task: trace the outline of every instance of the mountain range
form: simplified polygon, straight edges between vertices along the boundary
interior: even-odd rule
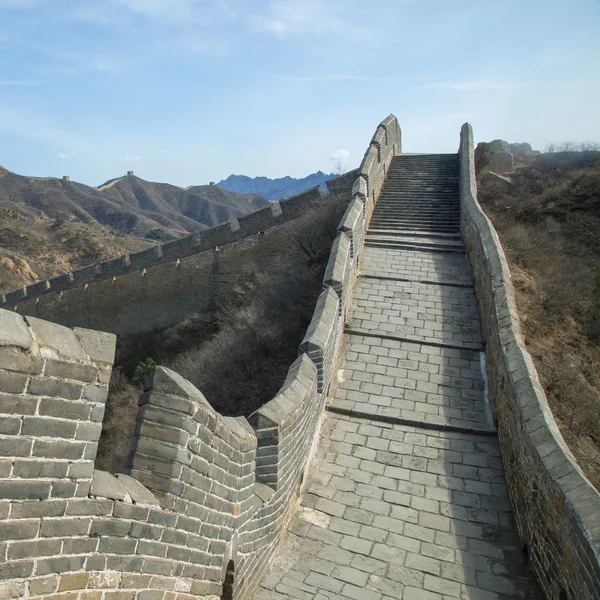
[[[248,193],[257,194],[269,200],[279,200],[283,198],[295,195],[313,187],[320,185],[325,193],[327,191],[325,182],[337,176],[336,174],[326,174],[320,171],[303,178],[296,179],[288,176],[272,179],[260,176],[252,178],[244,175],[231,175],[225,179],[217,183],[220,188],[241,194]]]
[[[143,249],[151,245],[205,229],[244,215],[268,205],[270,201],[294,195],[317,185],[325,186],[325,182],[335,176],[320,171],[300,179],[289,177],[274,179],[233,175],[218,184],[192,186],[184,188],[169,184],[146,181],[130,172],[125,176],[112,179],[97,187],[88,186],[65,178],[22,176],[0,166],[0,292],[119,255]]]
[[[209,227],[252,212],[268,204],[267,200],[252,194],[236,194],[213,185],[184,188],[164,183],[148,182],[132,174],[111,180],[96,188],[64,179],[31,177],[18,175],[0,167],[0,208],[35,217],[90,223],[96,222],[118,233],[145,237],[153,231],[160,237],[177,237]]]

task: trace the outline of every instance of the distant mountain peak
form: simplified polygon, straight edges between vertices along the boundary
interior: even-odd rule
[[[216,184],[221,188],[232,192],[241,193],[250,193],[259,195],[270,200],[279,200],[302,192],[315,186],[320,185],[324,191],[327,191],[325,182],[337,176],[334,174],[326,174],[319,170],[315,173],[309,175],[303,178],[294,178],[290,176],[286,176],[272,179],[264,176],[258,176],[253,178],[245,175],[231,175]]]

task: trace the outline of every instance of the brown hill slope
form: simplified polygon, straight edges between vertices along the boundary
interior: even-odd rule
[[[495,173],[481,163],[478,173],[478,198],[499,234],[509,262],[527,348],[532,355],[553,412],[564,438],[589,479],[600,490],[600,152],[563,152],[531,156],[515,169]]]
[[[118,233],[144,237],[153,232],[152,237],[163,238],[176,237],[203,229],[249,213],[267,204],[267,200],[257,196],[237,194],[211,186],[198,186],[187,190],[173,185],[149,182],[132,175],[112,180],[97,188],[56,178],[38,178],[21,176],[0,167],[0,207],[21,214],[49,220],[76,221],[88,224],[96,222]]]
[[[144,249],[155,243],[201,230],[249,213],[268,204],[267,200],[257,195],[232,193],[214,186],[197,186],[187,189],[167,184],[148,182],[132,175],[114,179],[97,188],[57,178],[41,178],[21,176],[0,167],[0,291],[8,291],[23,285],[119,255]]]

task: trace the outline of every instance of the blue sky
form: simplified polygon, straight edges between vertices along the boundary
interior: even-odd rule
[[[406,152],[456,152],[461,123],[471,121],[478,142],[499,138],[514,142],[527,141],[537,148],[560,141],[600,141],[600,2],[596,0],[505,0],[501,2],[486,0],[127,0],[0,0],[0,164],[17,173],[43,176],[69,174],[73,179],[95,186],[130,169],[146,179],[184,185],[207,183],[233,174],[300,177],[319,169],[329,172],[340,157],[348,168],[358,165],[377,123],[391,112],[399,117]]]

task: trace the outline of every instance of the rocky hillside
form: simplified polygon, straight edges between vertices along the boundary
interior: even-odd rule
[[[116,233],[133,235],[141,238],[168,239],[210,227],[253,211],[266,205],[268,200],[257,196],[232,193],[214,186],[197,186],[185,189],[169,184],[149,182],[132,175],[112,180],[97,188],[62,179],[30,177],[18,175],[0,167],[0,207],[24,216],[50,221],[73,222],[88,224],[99,224]]]
[[[0,208],[0,292],[7,292],[30,283],[85,266],[85,265],[149,247],[157,242],[120,234],[113,233],[98,223],[85,223],[74,221],[51,220],[23,212],[18,212]]]
[[[304,178],[297,179],[289,176],[272,179],[265,177],[257,177],[253,178],[242,175],[231,175],[226,179],[221,181],[217,184],[220,188],[234,192],[241,193],[250,193],[257,194],[270,200],[279,200],[302,192],[318,185],[326,192],[325,182],[337,176],[336,174],[327,174],[319,171]]]

